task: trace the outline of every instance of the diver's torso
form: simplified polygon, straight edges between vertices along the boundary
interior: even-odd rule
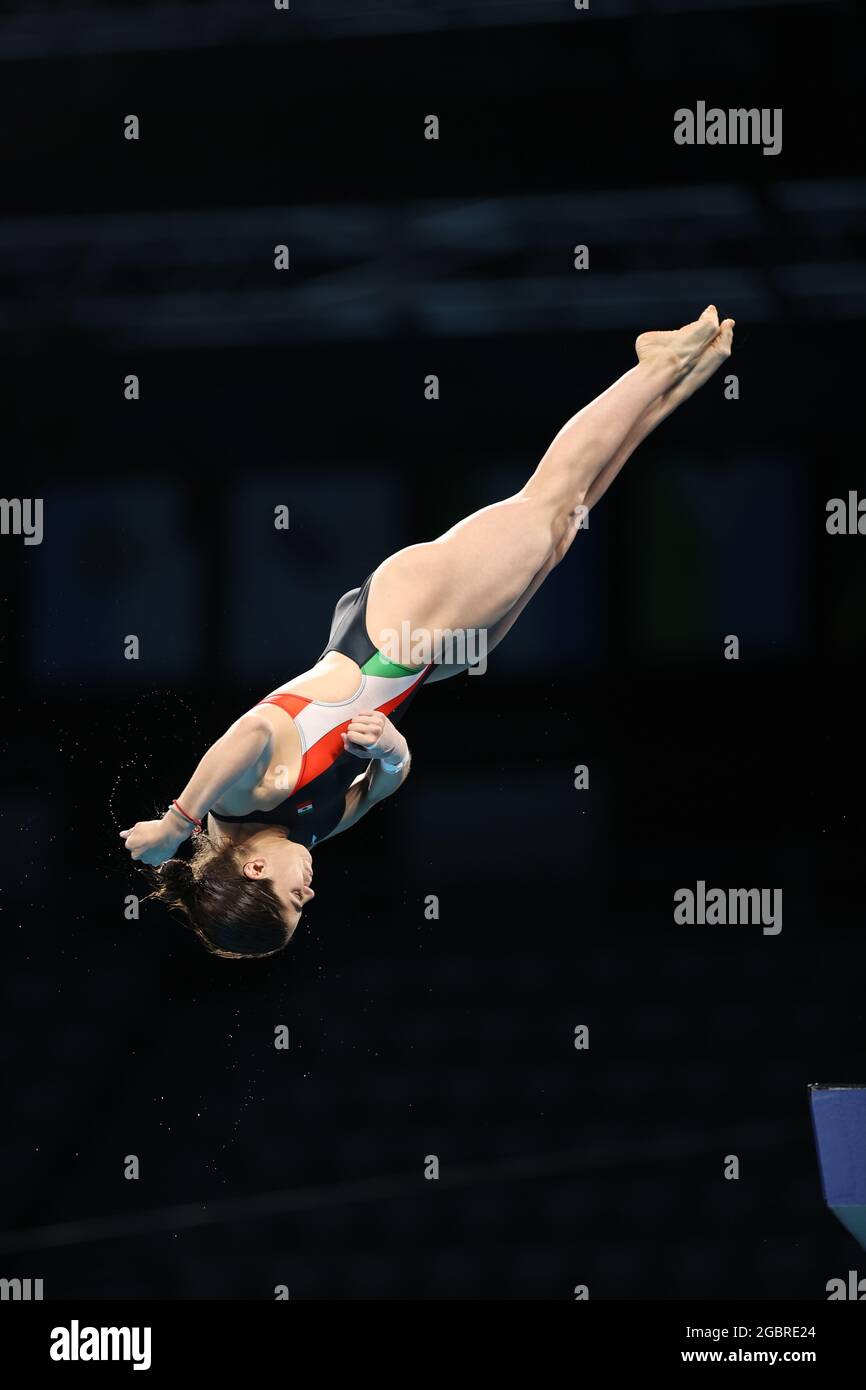
[[[251,787],[233,786],[211,809],[216,813],[234,817],[256,812],[270,812],[282,804],[297,786],[304,750],[300,731],[291,714],[278,705],[268,702],[271,695],[294,694],[328,707],[343,707],[361,687],[362,675],[359,664],[340,653],[332,651],[307,671],[276,688],[265,701],[256,705],[250,712],[264,718],[270,726],[272,735],[267,755],[253,770]],[[364,771],[364,762],[354,757],[355,776]]]
[[[389,660],[371,639],[366,620],[367,601],[373,576],[369,574],[362,585],[344,594],[335,607],[328,643],[314,666],[271,692],[255,706],[255,712],[267,720],[273,734],[267,751],[257,765],[210,809],[217,821],[285,826],[290,837],[310,847],[333,832],[343,817],[347,790],[365,772],[368,760],[345,751],[342,737],[354,715],[376,709],[395,721],[402,716],[415,693],[432,670],[432,663],[411,667]]]
[[[273,733],[268,751],[247,777],[210,808],[217,822],[279,825],[287,830],[290,838],[311,847],[333,833],[344,815],[347,792],[354,781],[365,774],[370,760],[346,751],[341,738],[352,718],[362,711],[378,710],[397,723],[433,666],[402,668],[376,652],[361,666],[341,653],[329,652],[309,671],[273,691],[254,710],[268,721]]]
[[[271,725],[271,742],[266,755],[254,768],[249,780],[252,785],[236,784],[210,808],[218,815],[243,816],[250,812],[274,810],[295,790],[303,756],[302,738],[292,716],[279,706],[264,701],[246,713],[255,713]],[[361,670],[359,664],[340,652],[329,652],[315,666],[274,689],[270,695],[287,694],[298,695],[326,706],[343,705],[361,686]],[[363,764],[356,758],[357,774],[364,770]]]

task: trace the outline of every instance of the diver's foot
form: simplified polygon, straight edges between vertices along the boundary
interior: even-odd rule
[[[728,318],[721,323],[717,333],[692,362],[689,368],[665,394],[662,399],[666,412],[675,408],[690,396],[706,382],[731,355],[735,320]]]
[[[640,363],[656,368],[667,377],[672,385],[690,370],[704,350],[711,344],[721,331],[716,306],[710,305],[704,310],[699,319],[677,330],[667,331],[653,331],[642,334],[636,339],[635,348]]]

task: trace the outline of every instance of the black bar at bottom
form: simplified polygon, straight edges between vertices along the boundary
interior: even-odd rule
[[[346,1313],[333,1311],[334,1331],[323,1340],[320,1319],[291,1298],[269,1304],[237,1301],[0,1303],[0,1371],[41,1372],[62,1378],[83,1373],[96,1379],[106,1366],[114,1376],[129,1374],[161,1381],[185,1372],[252,1375],[288,1374],[302,1351],[317,1352],[320,1368],[343,1355],[350,1358],[358,1375],[371,1355],[379,1371],[407,1373],[404,1318],[399,1327],[366,1323],[358,1336],[344,1341]],[[483,1353],[488,1371],[499,1344],[510,1359],[520,1346],[549,1358],[548,1340],[564,1332],[576,1370],[592,1367],[595,1372],[639,1369],[651,1374],[687,1365],[809,1365],[821,1373],[856,1366],[866,1324],[864,1310],[835,1302],[594,1302],[590,1300],[575,1302],[568,1319],[544,1326],[545,1343],[538,1344],[539,1325],[534,1319],[522,1326],[511,1317],[501,1335],[459,1323],[460,1334]],[[428,1325],[418,1352],[428,1372],[439,1348],[447,1369],[451,1355],[441,1312],[422,1317]],[[856,1301],[866,1301],[865,1284]]]

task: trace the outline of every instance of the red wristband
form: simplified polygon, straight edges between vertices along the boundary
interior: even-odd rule
[[[189,823],[194,826],[194,833],[198,834],[202,833],[202,824],[201,820],[190,816],[184,811],[177,800],[173,800],[171,804],[174,809]]]

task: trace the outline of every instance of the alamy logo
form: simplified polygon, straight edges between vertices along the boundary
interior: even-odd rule
[[[418,666],[427,664],[469,666],[468,675],[484,674],[487,668],[487,630],[482,628],[456,629],[433,629],[413,628],[408,620],[403,620],[400,631],[385,627],[379,634],[379,651],[391,662],[408,666]]]
[[[860,499],[856,491],[852,490],[848,493],[847,501],[841,498],[832,498],[826,504],[827,517],[826,522],[826,529],[829,535],[849,535],[866,534],[866,498]]]
[[[11,1279],[1,1278],[0,1283],[0,1301],[41,1301],[43,1297],[43,1279]]]
[[[43,499],[12,499],[0,498],[0,534],[5,535],[11,534],[24,537],[24,545],[40,545],[43,537]]]
[[[778,155],[782,148],[782,108],[725,109],[708,107],[704,101],[698,101],[694,111],[689,108],[679,108],[674,114],[674,141],[680,145],[763,145],[763,155]]]
[[[675,909],[673,918],[677,924],[722,925],[752,925],[763,924],[763,935],[776,935],[782,930],[782,889],[728,889],[714,888],[707,890],[705,881],[698,880],[695,891],[687,888],[678,889],[674,894]]]
[[[826,1285],[828,1301],[849,1300],[866,1301],[866,1278],[859,1278],[857,1270],[849,1270],[847,1283],[841,1278],[830,1279]]]
[[[58,1326],[51,1330],[50,1358],[57,1361],[132,1361],[134,1370],[148,1370],[151,1365],[151,1327],[81,1327],[77,1319],[73,1319],[69,1328]]]

